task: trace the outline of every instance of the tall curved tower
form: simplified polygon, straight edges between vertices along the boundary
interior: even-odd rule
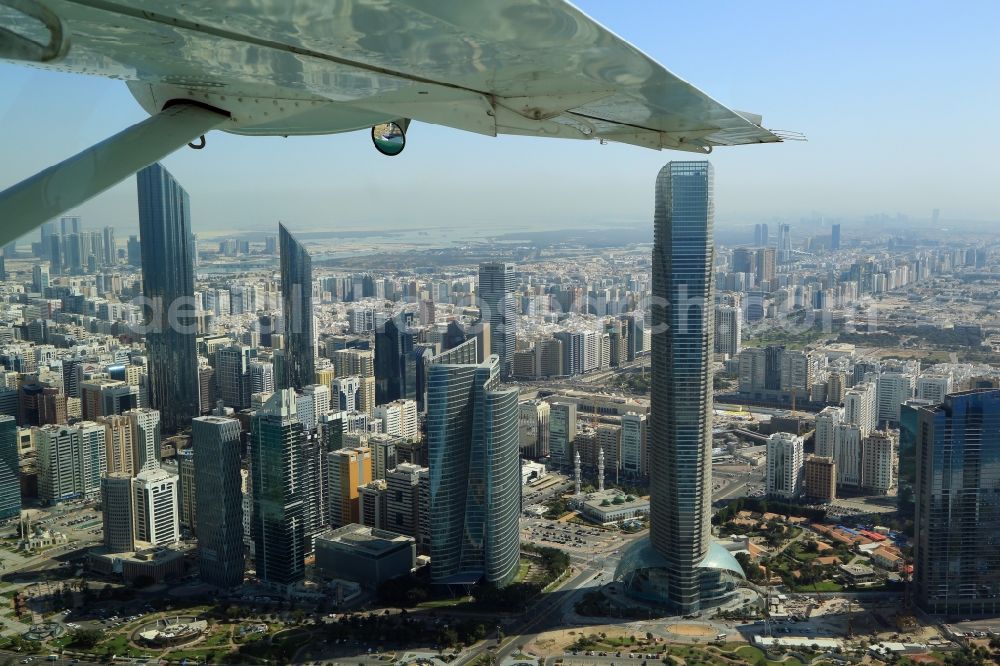
[[[311,257],[304,247],[283,224],[279,224],[282,308],[285,338],[285,359],[284,374],[280,379],[282,388],[300,389],[315,382],[315,337],[312,304],[312,274]]]
[[[651,544],[664,561],[664,579],[657,583],[665,588],[666,604],[678,613],[690,613],[701,608],[703,579],[701,565],[710,549],[711,455],[711,425],[712,403],[710,358],[713,348],[713,294],[712,277],[713,255],[713,169],[707,161],[676,161],[668,163],[659,173],[656,184],[652,278],[652,370],[650,427],[651,503]]]
[[[197,349],[196,339],[197,327],[194,300],[194,245],[190,225],[190,202],[188,194],[162,165],[155,163],[137,172],[137,181],[143,294],[146,301],[145,336],[148,351],[149,401],[152,408],[159,410],[164,431],[172,433],[189,426],[191,419],[200,413]]]

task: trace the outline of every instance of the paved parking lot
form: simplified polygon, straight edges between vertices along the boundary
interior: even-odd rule
[[[572,554],[585,555],[619,549],[625,544],[629,535],[624,534],[615,529],[604,529],[575,523],[554,521],[541,518],[521,518],[521,533],[523,541],[543,546],[551,546],[565,549]]]

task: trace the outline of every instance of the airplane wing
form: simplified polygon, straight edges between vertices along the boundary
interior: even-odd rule
[[[730,110],[562,0],[143,0],[0,0],[0,58],[52,69],[123,79],[140,104],[153,116],[181,103],[200,109],[200,113],[173,108],[173,117],[185,117],[175,149],[211,128],[249,135],[296,135],[344,132],[405,118],[493,136],[504,134],[616,141],[646,147],[708,153],[716,146],[780,142],[782,137],[762,127],[760,117]],[[35,195],[22,193],[18,210],[4,210],[9,190],[0,194],[0,220],[27,213],[23,202]],[[151,163],[164,155],[163,148],[147,151],[134,139],[135,161]],[[44,215],[66,205],[71,197],[61,197],[58,205],[45,208]],[[51,199],[51,174],[45,186]]]

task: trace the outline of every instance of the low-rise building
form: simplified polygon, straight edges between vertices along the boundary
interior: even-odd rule
[[[871,559],[879,567],[892,571],[899,571],[903,568],[904,560],[899,552],[886,546],[881,546],[871,552]]]
[[[876,572],[872,567],[861,564],[843,564],[838,567],[838,569],[848,583],[857,586],[867,586],[876,583],[878,579]]]
[[[579,506],[581,513],[588,519],[601,524],[617,523],[649,514],[649,499],[624,494],[617,490],[612,489],[601,492],[590,493],[585,496]]]
[[[372,590],[385,581],[410,573],[416,565],[416,541],[413,537],[353,523],[326,532],[316,537],[315,554],[317,571],[326,578],[336,578],[357,582]]]

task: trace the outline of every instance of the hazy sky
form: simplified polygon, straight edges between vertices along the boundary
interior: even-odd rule
[[[936,1],[827,2],[680,2],[661,0],[588,0],[577,3],[590,15],[729,107],[763,114],[765,127],[803,131],[809,142],[717,149],[710,159],[716,165],[718,218],[722,223],[817,214],[850,217],[878,211],[925,217],[938,206],[944,219],[1000,220],[1000,136],[995,128],[1000,99],[1000,3],[990,0],[951,3]],[[298,229],[468,225],[535,225],[646,221],[652,214],[654,177],[662,163],[692,155],[620,145],[510,137],[491,138],[415,122],[409,130],[407,150],[396,159],[377,155],[366,132],[319,137],[249,138],[214,132],[205,151],[181,150],[163,161],[191,194],[195,231],[273,227],[279,218]],[[121,82],[0,65],[0,189],[101,140],[146,116]],[[134,178],[80,207],[85,226],[135,227],[136,205]]]

